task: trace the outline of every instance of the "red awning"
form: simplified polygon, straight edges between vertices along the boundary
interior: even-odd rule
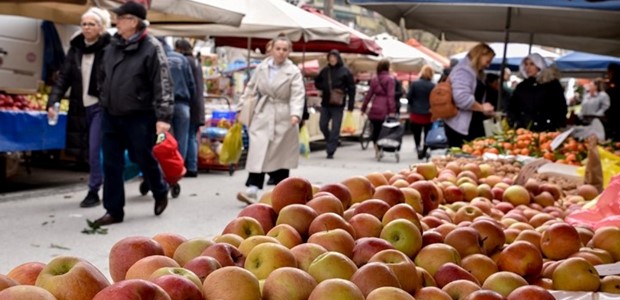
[[[298,52],[328,52],[334,48],[342,53],[351,53],[377,55],[381,54],[381,47],[370,37],[333,19],[326,16],[320,11],[312,7],[304,6],[305,10],[334,23],[333,25],[350,32],[350,40],[349,44],[330,41],[315,41],[305,42],[301,41],[293,44],[293,51]],[[228,46],[240,48],[248,48],[248,39],[236,37],[214,37],[216,46]],[[251,39],[251,49],[259,49],[264,53],[265,47],[269,39]]]

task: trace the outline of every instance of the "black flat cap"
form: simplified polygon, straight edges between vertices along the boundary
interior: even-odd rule
[[[117,15],[119,16],[128,14],[139,18],[140,19],[145,20],[147,15],[147,11],[144,5],[134,1],[129,1],[116,8],[111,10],[113,12]]]

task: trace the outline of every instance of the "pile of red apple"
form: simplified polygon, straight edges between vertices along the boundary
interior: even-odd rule
[[[0,110],[21,111],[25,111],[42,110],[41,104],[34,101],[29,100],[27,96],[21,95],[15,95],[0,93]]]
[[[595,230],[582,226],[571,226],[563,220],[569,211],[577,209],[599,194],[594,187],[585,185],[577,191],[579,195],[565,196],[557,185],[530,180],[525,186],[512,185],[513,178],[496,176],[493,169],[481,170],[478,164],[450,162],[440,170],[432,163],[422,163],[410,170],[378,172],[348,178],[341,182],[315,186],[305,179],[297,177],[288,178],[262,196],[260,202],[246,207],[213,239],[197,238],[189,239],[173,233],[162,233],[152,237],[128,237],[117,242],[109,252],[109,269],[113,284],[89,262],[76,257],[56,257],[46,264],[33,262],[17,266],[6,275],[0,275],[0,299],[114,300],[159,299],[289,300],[308,299],[398,300],[403,299],[479,299],[554,299],[551,290],[620,293],[620,276],[610,275],[601,278],[594,266],[620,261],[620,228],[605,227]]]

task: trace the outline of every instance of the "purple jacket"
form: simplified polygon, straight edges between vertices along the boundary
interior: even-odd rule
[[[370,88],[364,99],[362,107],[362,112],[366,112],[366,111],[370,102],[371,104],[370,111],[367,112],[369,120],[384,120],[386,116],[392,113],[396,113],[396,105],[394,100],[395,86],[394,78],[386,71],[380,73],[370,81]]]

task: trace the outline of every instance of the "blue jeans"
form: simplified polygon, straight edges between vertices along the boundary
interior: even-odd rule
[[[104,207],[109,214],[118,219],[123,220],[125,200],[123,175],[125,160],[125,150],[129,150],[129,157],[137,163],[143,173],[143,177],[153,193],[155,199],[162,199],[167,196],[168,187],[163,178],[159,165],[152,152],[156,137],[155,127],[156,117],[154,112],[147,112],[126,116],[113,116],[104,110],[102,116],[103,150],[104,168],[103,201]]]
[[[86,107],[87,125],[89,132],[89,164],[90,170],[88,186],[90,192],[97,193],[102,185],[103,179],[103,174],[102,172],[100,154],[102,146],[101,116],[101,108],[98,103],[90,106]]]
[[[178,148],[179,152],[185,161],[187,154],[188,139],[188,135],[190,124],[190,107],[188,103],[182,102],[178,102],[174,104],[174,113],[172,123],[172,128],[173,134],[176,139],[178,143]]]
[[[197,172],[198,168],[197,164],[198,162],[197,156],[198,154],[198,147],[197,132],[200,126],[201,125],[190,125],[188,135],[187,152],[187,156],[185,160],[186,169],[191,172]]]

